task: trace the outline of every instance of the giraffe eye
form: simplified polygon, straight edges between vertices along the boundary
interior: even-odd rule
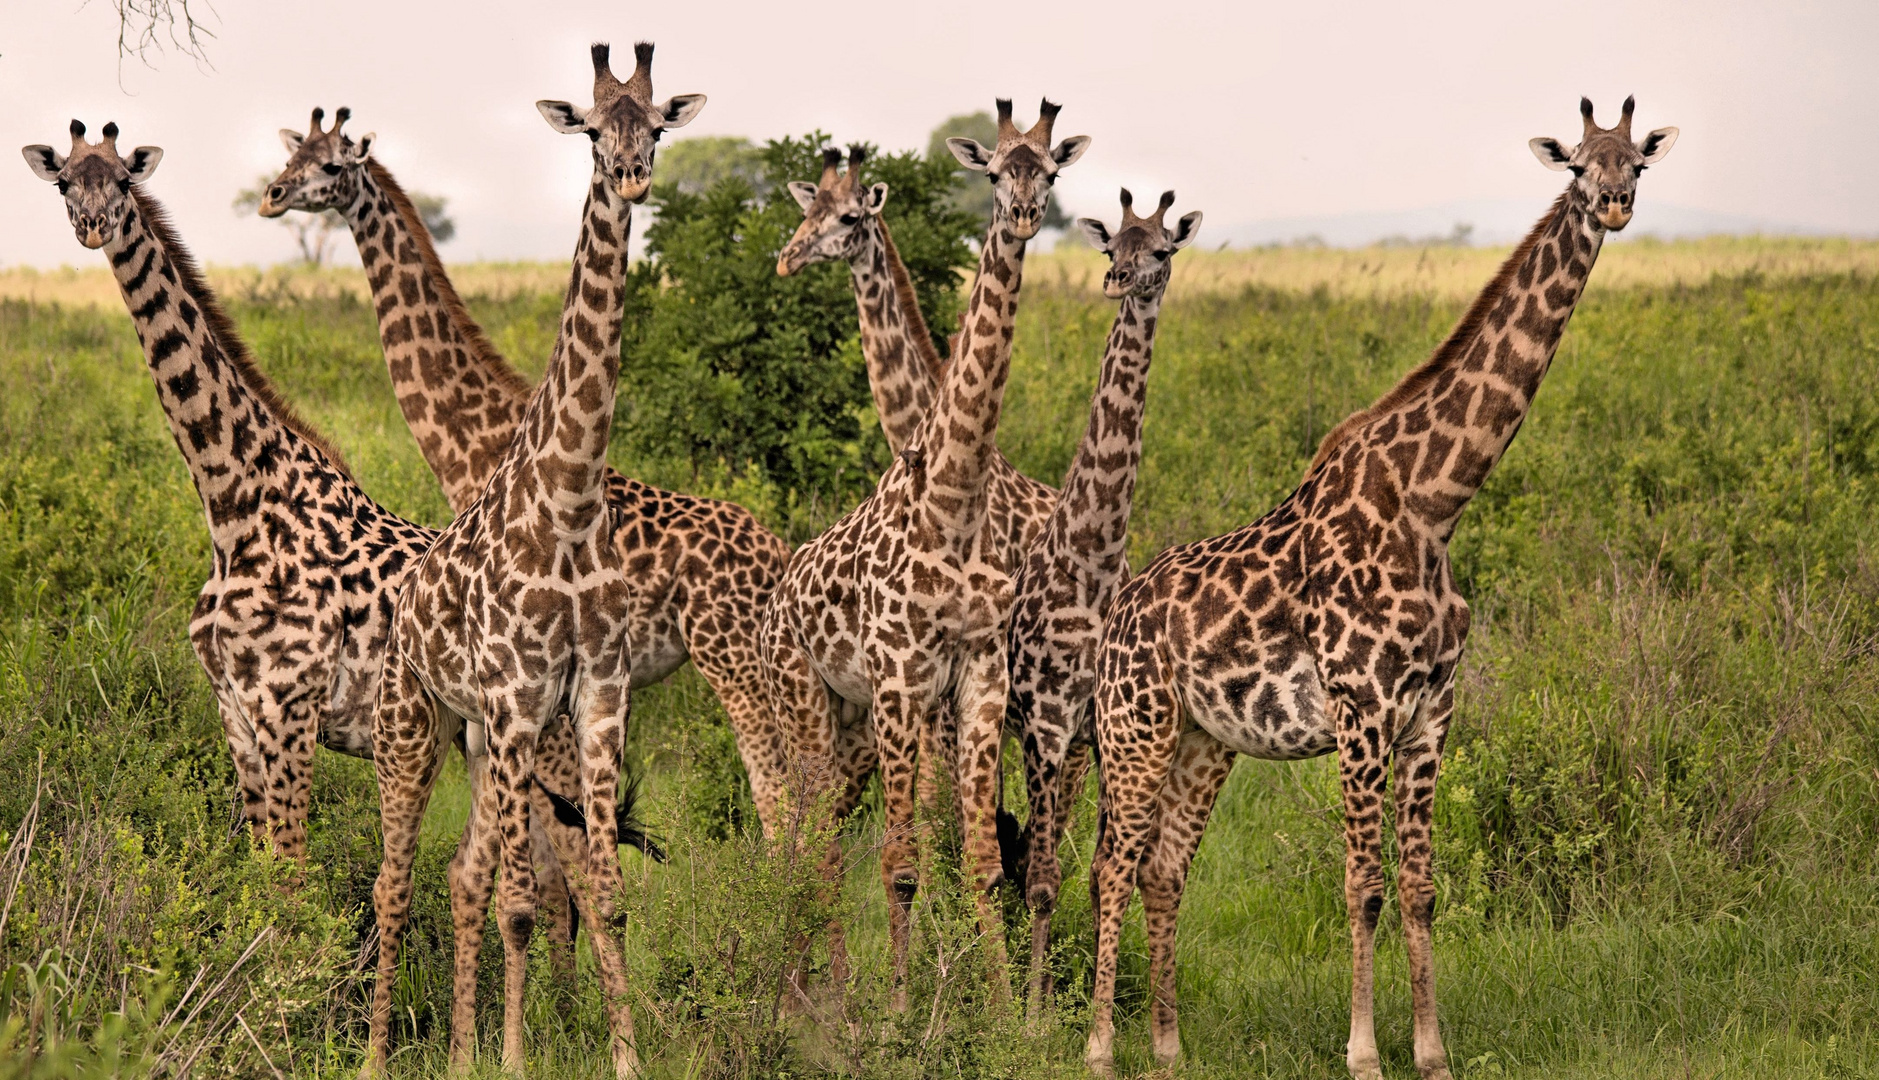
[[[1164,250],[1159,250],[1154,252],[1153,253],[1153,257],[1158,260],[1163,261],[1167,260],[1172,252]]]
[[[845,226],[853,226],[859,221],[859,215],[851,212],[841,215],[839,219],[840,223]]]
[[[342,167],[335,163],[328,162],[322,165],[322,171],[328,175],[337,175],[342,171]]]
[[[1568,167],[1575,177],[1583,177],[1585,173],[1585,167],[1578,165],[1569,165]]]
[[[61,195],[67,194],[71,183],[65,179],[61,178],[56,181],[57,189]]]

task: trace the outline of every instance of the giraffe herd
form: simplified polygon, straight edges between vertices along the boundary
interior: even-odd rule
[[[870,388],[894,459],[871,493],[839,522],[793,552],[742,506],[652,488],[606,465],[619,370],[631,210],[650,191],[657,140],[698,115],[704,95],[652,98],[652,45],[639,43],[629,78],[615,77],[607,45],[592,47],[593,105],[537,102],[551,128],[591,140],[592,170],[554,349],[539,388],[520,377],[467,312],[412,201],[340,111],[280,134],[290,155],[260,213],[339,211],[358,243],[399,408],[456,516],[442,531],[403,521],[368,498],[336,450],[272,389],[146,184],[164,154],[153,146],[119,153],[115,123],[94,144],[74,119],[69,152],[26,146],[28,165],[60,190],[79,242],[106,254],[205,513],[213,562],[188,627],[229,739],[244,818],[258,843],[303,860],[316,745],[375,762],[385,853],[373,897],[379,934],[366,1073],[388,1068],[392,999],[422,814],[450,746],[466,756],[473,809],[448,874],[456,946],[450,1062],[473,1060],[478,953],[492,897],[504,951],[502,1067],[522,1073],[527,949],[539,914],[563,958],[585,922],[605,995],[616,1076],[640,1071],[622,937],[620,841],[647,843],[616,796],[631,694],[692,661],[726,707],[767,837],[785,805],[826,808],[838,825],[878,773],[887,825],[881,859],[897,1012],[907,1009],[922,813],[956,820],[985,950],[1006,956],[999,887],[1011,875],[1031,915],[1028,1009],[1048,1007],[1051,920],[1062,878],[1057,851],[1093,760],[1098,770],[1098,831],[1091,871],[1096,961],[1087,1065],[1112,1072],[1118,935],[1137,889],[1149,934],[1152,1051],[1165,1064],[1180,1056],[1174,973],[1176,919],[1188,869],[1235,755],[1282,761],[1337,754],[1346,838],[1345,896],[1353,959],[1348,1069],[1361,1080],[1382,1076],[1373,1023],[1373,939],[1384,899],[1382,820],[1390,792],[1413,1004],[1415,1065],[1425,1079],[1449,1076],[1434,1003],[1431,809],[1470,612],[1450,573],[1448,545],[1459,516],[1520,429],[1607,234],[1630,222],[1638,176],[1672,148],[1675,127],[1632,139],[1630,98],[1614,128],[1599,128],[1586,100],[1579,144],[1533,139],[1534,154],[1573,179],[1427,361],[1328,434],[1293,494],[1242,530],[1165,550],[1131,579],[1125,544],[1142,451],[1149,365],[1174,254],[1196,239],[1199,211],[1168,222],[1172,191],[1143,217],[1125,188],[1118,228],[1085,217],[1077,226],[1111,262],[1102,289],[1117,305],[1084,432],[1060,491],[1020,474],[997,449],[1027,246],[1040,230],[1055,179],[1090,147],[1083,135],[1054,141],[1059,106],[1047,100],[1028,129],[999,100],[996,145],[949,139],[955,159],[993,184],[993,211],[951,356],[937,351],[882,213],[888,186],[861,184],[865,152],[827,150],[819,181],[788,184],[805,217],[776,259],[779,276],[834,259],[850,264]],[[1021,746],[1029,814],[1019,835],[1003,828],[1001,752],[1007,737]],[[832,980],[848,977],[841,927],[829,927]]]

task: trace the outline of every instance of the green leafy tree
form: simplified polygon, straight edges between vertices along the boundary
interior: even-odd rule
[[[684,139],[662,149],[658,156],[658,169],[661,180],[688,194],[701,194],[729,176],[743,177],[760,197],[768,194],[763,175],[763,153],[748,138],[728,136],[704,136]]]
[[[996,120],[991,114],[981,110],[975,113],[955,115],[942,122],[930,134],[927,155],[930,160],[942,160],[955,165],[956,185],[953,201],[959,209],[971,215],[979,223],[980,231],[989,226],[993,208],[993,194],[991,186],[982,175],[958,167],[946,145],[946,140],[953,137],[969,137],[989,148],[996,146],[998,132]],[[1070,220],[1054,197],[1047,207],[1043,227],[1068,230]]]
[[[761,149],[758,176],[735,170],[696,193],[667,178],[653,189],[658,216],[646,233],[648,261],[636,267],[629,289],[619,425],[615,433],[633,453],[689,461],[695,475],[708,470],[757,471],[795,504],[845,505],[867,491],[888,462],[888,452],[872,412],[848,267],[837,263],[816,265],[786,279],[775,274],[776,255],[801,221],[801,210],[785,192],[784,182],[818,177],[827,136],[817,134],[771,141]],[[959,269],[969,264],[976,223],[952,204],[955,162],[904,153],[871,159],[863,166],[863,182],[887,182],[890,192],[885,213],[939,347],[957,320]]]

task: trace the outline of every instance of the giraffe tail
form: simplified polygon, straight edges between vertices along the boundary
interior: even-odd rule
[[[645,824],[636,817],[642,777],[636,772],[629,770],[616,809],[617,842],[637,849],[653,860],[664,863],[667,859],[667,854],[658,839],[647,831]],[[536,784],[540,786],[553,807],[556,818],[564,825],[586,831],[587,825],[584,813],[579,805],[548,788],[537,779]]]

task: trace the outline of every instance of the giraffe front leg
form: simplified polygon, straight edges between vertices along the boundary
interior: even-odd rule
[[[263,843],[267,834],[268,811],[266,770],[257,743],[255,725],[247,718],[260,708],[257,702],[245,707],[234,693],[225,693],[221,686],[216,686],[218,710],[235,769],[237,784],[235,812],[240,821],[231,824],[232,831],[245,825],[255,843]]]
[[[1374,700],[1361,707],[1347,699],[1333,702],[1339,713],[1338,738],[1340,781],[1345,814],[1346,861],[1345,892],[1352,943],[1351,1027],[1347,1048],[1347,1065],[1355,1080],[1381,1080],[1382,1076],[1374,1026],[1374,935],[1384,900],[1380,837],[1383,796],[1386,777],[1383,735],[1385,708]]]
[[[1106,673],[1097,693],[1097,734],[1101,774],[1097,845],[1090,872],[1097,938],[1091,1029],[1084,1059],[1091,1069],[1105,1076],[1113,1073],[1114,1006],[1121,928],[1137,879],[1138,868],[1156,834],[1161,789],[1174,762],[1180,722],[1179,709],[1159,667],[1152,657],[1141,663],[1119,652],[1118,657],[1105,657],[1105,667],[1127,675]]]
[[[363,1073],[367,1076],[383,1076],[388,1062],[392,997],[402,936],[409,915],[412,886],[412,872],[424,813],[449,742],[441,717],[394,647],[386,662],[374,724],[374,767],[381,804],[383,859],[373,892],[378,941],[378,952],[369,1027],[369,1046]]]
[[[627,654],[623,629],[616,649],[607,650],[590,662],[572,711],[582,800],[587,824],[585,859],[575,877],[576,895],[591,926],[590,939],[599,969],[609,1017],[611,1057],[619,1080],[639,1075],[639,1060],[621,937],[624,923],[617,905],[623,885],[618,853],[617,786],[623,763],[623,749],[629,715],[629,682],[627,665],[619,660]]]
[[[1187,875],[1218,793],[1230,773],[1235,754],[1205,731],[1193,729],[1182,735],[1175,752],[1174,763],[1160,792],[1156,840],[1141,865],[1139,876],[1147,934],[1150,945],[1151,1032],[1154,1057],[1164,1067],[1175,1063],[1180,1055],[1175,968],[1178,911]]]
[[[559,717],[541,737],[537,758],[536,781],[531,790],[530,838],[538,886],[538,909],[546,919],[551,949],[551,963],[557,982],[569,993],[575,992],[576,962],[575,946],[580,919],[559,852],[568,845],[556,843],[554,832],[567,832],[576,837],[583,835],[579,826],[561,820],[567,811],[557,807],[555,799],[578,806],[579,781],[572,723],[565,717]]]
[[[909,1006],[908,974],[912,905],[918,885],[916,834],[916,790],[919,748],[923,737],[921,728],[926,718],[925,702],[917,702],[902,688],[887,689],[876,686],[872,706],[883,788],[885,827],[881,857],[881,875],[889,906],[889,926],[894,985],[890,1006],[895,1013],[905,1013]]]
[[[489,777],[489,751],[483,723],[466,724],[463,749],[471,796],[471,811],[448,871],[453,927],[453,989],[448,1061],[453,1072],[470,1069],[477,1041],[476,1004],[479,963],[490,901],[495,889],[500,858],[493,795]]]
[[[1398,894],[1410,967],[1414,1023],[1414,1060],[1423,1080],[1449,1080],[1450,1075],[1438,1021],[1435,991],[1432,925],[1435,894],[1433,883],[1432,808],[1439,771],[1441,751],[1453,707],[1453,685],[1445,687],[1415,738],[1397,746],[1393,754],[1398,856]]]
[[[258,748],[266,769],[266,839],[280,856],[302,863],[306,857],[307,824],[315,747],[314,732],[316,728],[309,708],[302,702],[263,705],[256,731]]]
[[[1003,879],[1004,862],[998,828],[1001,778],[1000,761],[1008,688],[1006,658],[1002,634],[985,641],[970,656],[953,713],[957,729],[952,756],[964,837],[963,852],[969,857],[974,879],[981,937],[994,972],[991,989],[994,1001],[1003,1001],[1009,997],[1008,961],[1002,915],[995,891]]]
[[[498,851],[498,916],[504,947],[503,1070],[521,1077],[525,1064],[524,998],[529,942],[534,929],[536,892],[529,835],[530,805],[529,788],[532,783],[539,732],[544,720],[527,714],[507,692],[485,690],[480,706],[489,739],[488,799],[478,799],[479,829],[488,827]],[[486,806],[492,815],[483,818]]]
[[[1071,728],[1060,700],[1039,696],[1022,739],[1030,810],[1022,842],[1026,860],[1024,872],[1025,898],[1032,920],[1032,944],[1029,977],[1029,1015],[1035,1020],[1052,991],[1052,979],[1047,964],[1052,921],[1061,882],[1061,868],[1057,852],[1068,816],[1068,808],[1080,788],[1089,760],[1082,746],[1071,746]]]

